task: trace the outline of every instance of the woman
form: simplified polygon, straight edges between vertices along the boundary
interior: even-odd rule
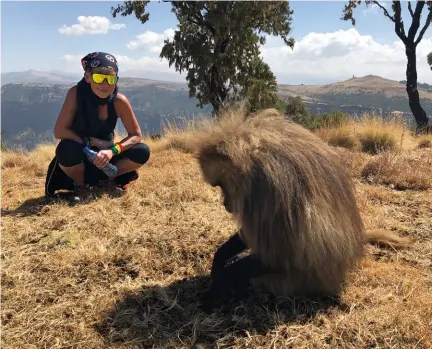
[[[142,136],[140,128],[129,101],[123,94],[118,93],[118,65],[114,56],[104,52],[94,52],[85,56],[81,61],[84,72],[84,77],[79,83],[69,89],[54,128],[54,137],[60,140],[56,150],[56,156],[50,165],[47,177],[46,192],[48,196],[53,196],[56,189],[73,189],[77,195],[76,200],[81,200],[80,196],[85,195],[88,184],[93,185],[105,180],[105,187],[117,190],[119,186],[124,188],[130,181],[138,177],[136,170],[145,164],[150,156],[149,146],[141,142]],[[114,130],[119,117],[129,135],[117,143],[113,144]],[[104,167],[109,162],[113,163],[119,170],[115,178],[109,178],[99,169]],[[88,161],[83,149],[86,145],[98,152],[92,166],[88,166]],[[57,167],[69,178],[55,178],[55,174],[62,175]]]

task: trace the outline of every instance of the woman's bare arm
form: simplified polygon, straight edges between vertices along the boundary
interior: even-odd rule
[[[123,95],[119,93],[117,99],[115,103],[115,108],[117,113],[120,117],[125,128],[128,134],[128,136],[122,139],[119,143],[121,143],[125,150],[140,142],[142,138],[142,133],[139,125],[130,103],[128,99]]]
[[[70,128],[73,122],[75,116],[76,106],[76,98],[77,94],[75,85],[68,90],[66,97],[55,124],[54,129],[54,137],[61,140],[64,139],[70,139],[82,144],[85,142]]]

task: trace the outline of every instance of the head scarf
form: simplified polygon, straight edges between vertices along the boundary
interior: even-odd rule
[[[77,110],[72,127],[76,133],[82,137],[95,137],[110,140],[113,136],[112,134],[108,135],[101,134],[100,122],[98,115],[98,105],[111,104],[115,101],[118,91],[117,85],[116,84],[115,89],[111,95],[105,98],[101,98],[94,94],[89,83],[88,84],[83,77],[77,84]],[[84,71],[91,72],[93,68],[100,67],[112,68],[118,75],[118,64],[116,58],[111,54],[104,52],[94,52],[88,54],[80,60]]]
[[[118,75],[118,64],[116,58],[111,54],[104,52],[94,52],[88,54],[80,60],[84,71],[91,72],[92,68],[101,67],[110,68],[114,70]]]

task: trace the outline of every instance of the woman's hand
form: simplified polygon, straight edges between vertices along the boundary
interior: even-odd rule
[[[99,151],[93,163],[98,167],[101,168],[105,167],[110,161],[114,154],[113,154],[112,150],[103,150]]]
[[[90,137],[90,145],[96,147],[101,150],[104,149],[109,149],[113,144],[113,142],[111,141],[102,140],[94,137]]]

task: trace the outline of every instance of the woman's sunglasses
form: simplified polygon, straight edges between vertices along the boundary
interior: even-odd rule
[[[93,81],[98,84],[101,84],[106,79],[109,85],[113,86],[114,85],[118,82],[118,76],[114,75],[108,75],[97,73],[93,73],[92,76]]]

